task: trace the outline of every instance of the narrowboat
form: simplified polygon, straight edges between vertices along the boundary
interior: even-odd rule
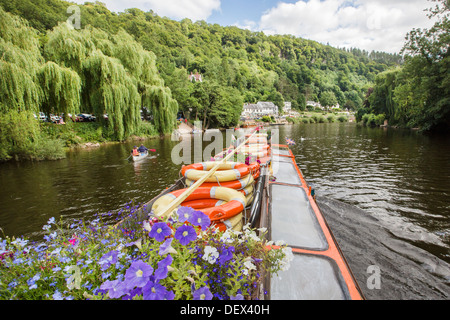
[[[180,205],[194,208],[208,214],[212,225],[223,231],[228,229],[241,230],[244,225],[249,224],[253,228],[266,228],[268,240],[283,241],[291,248],[294,257],[290,264],[290,268],[275,275],[267,275],[257,293],[260,300],[362,300],[364,297],[340,248],[316,202],[311,188],[307,183],[288,145],[273,144],[269,134],[261,132],[258,128],[239,138],[233,146],[216,155],[212,161],[183,166],[180,171],[181,178],[175,183],[145,205],[157,215],[173,210]],[[243,155],[243,162],[229,162],[237,154]]]

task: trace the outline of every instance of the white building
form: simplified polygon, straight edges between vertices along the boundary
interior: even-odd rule
[[[290,102],[284,102],[283,112],[285,113],[289,113],[291,111],[292,103]]]
[[[255,119],[253,118],[258,118],[264,116],[278,116],[278,107],[272,102],[259,102],[256,104],[244,104],[243,109],[241,116],[241,117]]]
[[[306,104],[306,106],[311,106],[316,108],[317,107],[322,109],[322,107],[320,103],[321,102],[307,101]]]

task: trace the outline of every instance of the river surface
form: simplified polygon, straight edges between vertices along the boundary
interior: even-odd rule
[[[385,274],[385,289],[390,287],[389,294],[371,291],[365,292],[367,298],[380,299],[449,299],[450,277],[450,137],[423,135],[417,132],[392,129],[366,128],[350,123],[306,124],[271,127],[279,130],[282,145],[285,135],[295,140],[297,144],[291,148],[308,183],[313,186],[330,225],[362,288],[368,275],[364,273],[369,264],[380,265]],[[0,227],[7,236],[24,236],[37,239],[42,239],[42,227],[50,217],[61,218],[66,220],[92,217],[96,214],[119,210],[130,202],[141,203],[147,202],[179,178],[180,165],[171,161],[171,150],[179,143],[169,138],[145,140],[144,145],[157,151],[140,163],[130,162],[127,158],[135,142],[103,145],[99,148],[74,150],[67,153],[67,158],[59,161],[8,163],[0,164]],[[399,273],[408,278],[408,272],[415,272],[410,277],[422,279],[420,284],[398,283]],[[404,270],[395,265],[400,258],[406,260]],[[416,289],[422,285],[428,289]]]

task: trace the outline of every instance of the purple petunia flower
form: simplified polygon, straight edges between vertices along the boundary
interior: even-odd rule
[[[142,295],[142,288],[136,288],[130,291],[122,297],[122,300],[132,300],[134,297]]]
[[[142,290],[143,294],[143,299],[146,300],[163,300],[167,293],[167,289],[156,281],[148,281],[148,283],[144,286]]]
[[[191,226],[185,225],[181,225],[177,230],[174,237],[183,245],[187,245],[188,244],[192,241],[196,241],[197,235],[194,228]]]
[[[108,290],[109,296],[111,299],[115,299],[119,298],[128,292],[126,288],[126,284],[123,282],[119,280],[110,281],[108,280],[103,283],[100,287],[101,290]]]
[[[116,264],[117,262],[118,252],[115,250],[114,250],[102,256],[98,263],[101,265],[101,270],[105,270],[109,268],[112,264]]]
[[[162,222],[161,222],[153,225],[151,230],[149,234],[149,237],[153,238],[157,241],[160,242],[164,241],[165,237],[170,236],[172,231],[170,228],[166,223]]]
[[[187,222],[185,221],[190,221],[190,219],[195,211],[193,208],[189,207],[179,207],[177,211],[177,212],[179,216],[178,221],[182,223]]]
[[[159,255],[161,255],[162,256],[168,253],[175,253],[176,251],[172,248],[171,243],[172,245],[173,238],[169,238],[160,246]]]
[[[158,263],[158,268],[155,272],[154,275],[156,280],[166,279],[168,272],[168,267],[173,261],[173,259],[170,254],[167,257],[159,262]]]
[[[153,268],[141,260],[139,260],[132,263],[130,267],[125,274],[125,279],[126,285],[128,289],[132,289],[135,287],[141,287],[145,286],[153,272]]]
[[[193,292],[193,300],[212,300],[213,296],[210,291],[208,287],[203,287]]]
[[[231,295],[230,300],[244,300],[244,298],[242,294],[238,294],[236,296],[232,296]]]
[[[210,219],[206,214],[201,211],[195,211],[193,214],[192,219],[188,220],[195,226],[201,226],[202,231],[203,230],[205,230],[210,226],[211,222]]]
[[[219,263],[222,264],[223,264],[228,261],[232,259],[233,255],[233,254],[235,251],[234,245],[224,249],[221,253],[219,257]]]

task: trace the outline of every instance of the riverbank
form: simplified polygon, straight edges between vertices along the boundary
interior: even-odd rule
[[[13,161],[31,161],[56,160],[65,159],[67,151],[74,149],[90,149],[99,147],[104,144],[111,144],[160,138],[161,136],[155,129],[151,123],[144,121],[138,129],[131,135],[122,141],[117,141],[114,132],[107,128],[103,127],[101,123],[93,122],[81,122],[61,124],[57,124],[45,122],[34,123],[33,134],[24,134],[20,135],[21,129],[16,129],[17,133],[11,137],[6,137],[0,141],[0,162]],[[14,140],[15,143],[9,143],[2,140]]]

